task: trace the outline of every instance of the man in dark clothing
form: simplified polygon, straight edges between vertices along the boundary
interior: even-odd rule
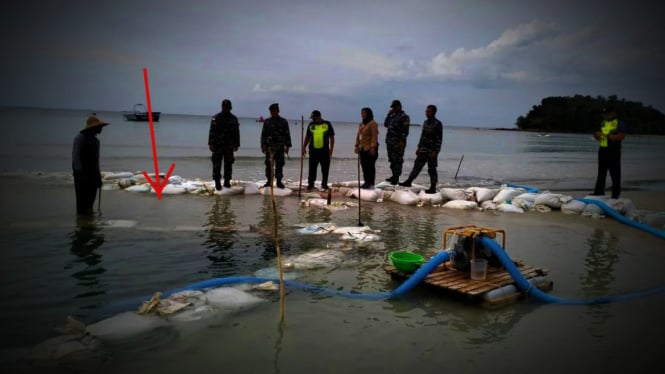
[[[392,176],[385,180],[396,186],[402,171],[403,159],[404,151],[406,147],[406,141],[409,133],[410,119],[408,115],[402,110],[402,106],[400,100],[392,100],[391,109],[387,115],[383,126],[387,128],[386,139],[386,143],[389,162]]]
[[[613,107],[608,107],[603,110],[604,119],[601,125],[600,131],[594,132],[594,138],[599,141],[598,160],[598,172],[594,191],[592,195],[604,195],[607,172],[609,172],[612,182],[612,199],[618,199],[621,191],[621,147],[622,141],[625,137],[626,127],[624,123],[618,120],[616,113]]]
[[[437,165],[438,155],[440,151],[442,143],[442,123],[435,117],[437,110],[436,105],[428,105],[425,112],[427,119],[424,121],[421,135],[416,152],[416,159],[412,170],[407,180],[398,184],[401,186],[410,187],[413,181],[418,175],[427,162],[431,187],[424,192],[431,194],[436,192],[436,186],[438,182]]]
[[[236,116],[231,113],[232,105],[229,99],[224,99],[221,104],[222,111],[212,117],[210,125],[208,144],[209,148],[212,153],[212,175],[215,182],[215,188],[220,191],[222,187],[220,182],[221,176],[221,168],[222,160],[224,163],[224,187],[230,188],[230,180],[232,177],[232,166],[234,162],[234,152],[237,151],[240,144],[239,123]]]
[[[291,141],[290,132],[287,120],[279,116],[279,106],[276,102],[269,106],[271,117],[265,120],[263,123],[260,142],[262,151],[265,155],[265,173],[267,181],[264,187],[271,187],[272,178],[271,155],[274,159],[275,167],[276,186],[279,188],[284,188],[282,181],[283,176],[284,156],[292,145]]]
[[[331,157],[333,152],[335,140],[334,137],[335,133],[331,123],[322,119],[320,111],[314,110],[311,115],[312,122],[309,124],[302,149],[302,155],[306,156],[308,144],[310,154],[309,161],[308,190],[314,189],[314,185],[316,178],[318,164],[321,163],[322,179],[322,190],[329,190],[327,184]]]
[[[78,214],[92,214],[94,202],[96,198],[97,190],[101,188],[102,184],[102,180],[99,163],[100,147],[99,139],[96,137],[108,123],[102,121],[94,116],[90,116],[87,120],[86,127],[80,131],[74,139],[72,156],[72,166],[75,185],[76,201],[76,209]]]

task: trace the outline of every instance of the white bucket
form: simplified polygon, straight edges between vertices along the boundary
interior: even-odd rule
[[[486,280],[487,263],[487,259],[472,259],[470,262],[470,274],[472,280]]]

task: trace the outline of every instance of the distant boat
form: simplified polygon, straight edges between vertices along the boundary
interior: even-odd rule
[[[256,122],[264,122],[264,118],[262,116],[257,119],[256,118]]]
[[[149,114],[146,110],[143,104],[135,104],[133,112],[123,112],[123,116],[124,120],[129,121],[140,121],[145,122],[149,121]],[[154,122],[158,122],[161,112],[156,112],[152,111],[152,118]]]

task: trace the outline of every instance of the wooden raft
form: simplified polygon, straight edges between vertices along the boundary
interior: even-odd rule
[[[450,261],[440,265],[423,280],[423,283],[463,296],[481,301],[486,306],[494,307],[516,301],[519,297],[524,296],[524,293],[518,293],[493,300],[486,300],[481,296],[490,291],[507,285],[514,284],[514,281],[510,274],[503,268],[492,267],[488,266],[485,280],[472,280],[468,271],[455,270]],[[537,276],[544,276],[548,274],[548,270],[525,265],[515,260],[515,264],[523,275],[527,280]],[[412,274],[407,274],[397,271],[393,266],[389,265],[385,267],[385,271],[391,275],[394,279],[404,279],[409,278]],[[549,281],[537,286],[543,291],[550,291],[553,287],[553,282]]]

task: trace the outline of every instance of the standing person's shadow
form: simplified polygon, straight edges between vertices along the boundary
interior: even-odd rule
[[[233,254],[231,251],[235,245],[237,238],[236,216],[230,202],[229,197],[216,197],[215,200],[207,214],[207,219],[208,235],[203,245],[211,252],[206,256],[212,263],[211,268],[228,267],[233,261]]]
[[[71,241],[70,252],[77,257],[64,268],[74,270],[71,276],[77,280],[76,285],[83,287],[83,292],[76,295],[76,298],[83,298],[103,294],[105,291],[100,283],[99,276],[107,270],[101,266],[102,262],[102,255],[98,250],[105,242],[104,234],[95,217],[77,217],[76,226],[74,230],[69,236]]]

